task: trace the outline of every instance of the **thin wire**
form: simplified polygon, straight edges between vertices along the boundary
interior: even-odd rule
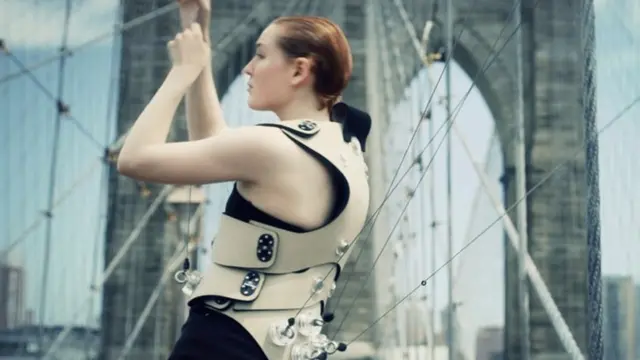
[[[68,120],[72,122],[81,133],[86,137],[102,151],[105,149],[105,146],[98,141],[75,117],[68,112],[68,105],[63,102],[61,98],[57,97],[40,82],[33,72],[26,68],[24,64],[11,52],[8,49],[6,52],[9,57],[19,68],[23,69],[25,75],[30,78],[37,87],[51,100],[57,105],[57,111],[62,111]]]
[[[0,260],[15,247],[27,239],[30,234],[38,228],[47,215],[46,212],[42,212],[40,217],[36,218],[16,239],[0,252]],[[81,180],[88,180],[91,174],[89,173],[86,178],[83,176],[61,196],[55,203],[54,208],[59,205],[79,187]],[[106,148],[107,149],[105,156],[107,157],[111,154],[116,151],[118,147],[122,144],[126,136],[126,133],[124,133],[110,145]],[[220,46],[219,44],[213,47],[212,57],[220,53]],[[36,79],[36,84],[40,86],[44,89],[44,93],[51,93]],[[246,23],[248,19],[245,19],[239,26]],[[251,13],[248,17],[254,16],[256,14]],[[94,166],[98,165],[101,162],[97,162]],[[105,149],[102,145],[100,149]],[[97,140],[96,143],[100,144]],[[162,15],[161,13],[156,15]],[[29,77],[29,73],[26,73]]]
[[[413,132],[411,137],[402,155],[398,165],[389,183],[389,187],[380,204],[364,224],[362,229],[354,238],[354,240],[359,238],[364,232],[364,230],[374,225],[378,218],[383,207],[395,191],[401,182],[411,169],[411,167],[403,174],[394,186],[394,183],[410,150],[423,122],[421,121]],[[438,79],[431,92],[426,105],[421,113],[421,118],[426,117],[432,104],[436,90],[442,79],[448,66],[450,67],[451,57],[448,57],[445,61],[443,69]],[[352,276],[351,273],[347,273],[342,290],[338,295],[334,307],[337,307],[341,300],[349,282]],[[366,237],[362,242],[359,253],[356,256],[353,263],[357,264],[365,249],[364,245],[370,237]],[[463,26],[454,42],[452,51],[457,47],[459,39],[461,38],[465,30]],[[442,125],[432,136],[427,143],[427,147],[431,145],[442,128]],[[310,296],[299,310],[296,316],[301,312],[311,298]],[[470,8],[475,8],[478,0],[474,0]],[[324,281],[331,273],[330,271],[323,279]],[[467,19],[464,16],[463,20]],[[425,171],[429,170],[426,167]],[[499,37],[503,34],[501,32]]]
[[[174,187],[173,185],[165,185],[160,192],[158,196],[149,207],[141,219],[137,222],[135,227],[123,245],[118,251],[111,261],[106,267],[98,284],[92,286],[92,290],[96,292],[100,290],[104,284],[111,276],[120,262],[124,257],[131,246],[137,239],[146,223],[159,207],[160,201],[162,201]],[[73,327],[69,324],[62,330],[54,340],[45,357],[51,356],[55,353],[62,342],[70,332]],[[78,316],[79,312],[75,312],[72,316],[74,319]],[[87,302],[91,300],[93,294],[90,294],[87,300]],[[218,48],[217,44],[214,48],[214,54]],[[84,307],[84,304],[79,310],[81,311]],[[243,22],[240,26],[245,23]]]
[[[372,328],[381,320],[403,302],[410,297],[421,287],[426,285],[428,281],[432,278],[441,270],[450,264],[450,263],[479,239],[489,230],[510,212],[517,207],[520,202],[524,200],[548,180],[559,170],[581,155],[585,148],[593,141],[586,141],[586,143],[575,152],[571,158],[562,162],[551,170],[537,183],[528,190],[524,197],[518,199],[510,206],[496,219],[465,245],[449,259],[432,273],[421,281],[419,285],[415,287],[399,301],[386,311],[369,326],[353,339],[346,344],[348,345],[356,341],[365,333]],[[611,120],[597,132],[598,136],[602,134],[623,117],[623,115],[636,105],[640,103],[640,97],[638,97],[626,106]]]
[[[165,14],[177,8],[178,6],[177,2],[172,2],[172,3],[156,9],[146,14],[140,16],[126,23],[117,25],[111,30],[81,44],[72,49],[70,48],[65,49],[58,54],[45,59],[37,63],[30,64],[19,71],[12,73],[0,78],[0,84],[4,83],[25,74],[27,72],[31,72],[41,67],[57,60],[61,57],[71,56],[75,52],[81,49],[114,35],[114,34],[121,33],[144,23],[157,17]]]
[[[99,186],[100,196],[100,200],[99,211],[103,211],[103,213],[98,213],[98,219],[94,243],[93,266],[91,278],[91,283],[95,283],[98,277],[103,234],[107,227],[108,218],[107,214],[110,167],[108,164],[108,159],[104,159],[105,163],[102,167],[101,181]],[[109,143],[112,138],[115,129],[109,126],[110,121],[116,108],[117,97],[115,95],[115,89],[116,85],[119,54],[120,48],[117,44],[117,38],[114,34],[112,38],[109,84],[107,103],[107,111],[105,125],[105,133],[104,144]],[[87,327],[91,326],[91,321],[94,315],[94,303],[91,299],[87,311]],[[89,343],[88,338],[90,333],[88,331],[85,340],[85,355],[88,359],[90,354],[93,350],[95,345]],[[118,10],[114,18],[114,27],[123,14],[124,9],[122,3],[118,6]],[[101,326],[97,318],[95,321],[97,329]]]
[[[169,185],[164,187],[153,201],[145,213],[136,224],[135,227],[106,267],[99,281],[90,288],[95,292],[100,291],[106,282],[114,272],[116,268],[123,259],[133,244],[139,237],[144,227],[151,218],[151,217],[160,206],[161,202],[168,196],[173,187]],[[54,354],[60,344],[73,328],[70,322],[58,335],[52,343],[47,352],[45,358]],[[84,310],[84,306],[88,305],[93,295],[91,293],[86,300],[86,303],[78,308],[78,311],[71,316],[75,320],[82,310]]]
[[[137,320],[132,330],[127,337],[118,357],[117,360],[124,360],[131,350],[137,338],[145,324],[164,287],[169,280],[170,280],[173,269],[179,265],[180,253],[182,249],[178,247],[168,262],[159,280],[153,290]],[[188,244],[187,242],[184,249],[187,254],[189,253]]]
[[[40,289],[38,336],[38,345],[40,349],[44,349],[45,343],[45,328],[48,288],[48,279],[50,270],[52,233],[53,211],[52,209],[55,201],[55,192],[58,169],[60,137],[61,137],[61,122],[63,113],[59,107],[56,116],[54,125],[49,176],[45,230],[44,257],[42,267],[42,273]],[[65,5],[65,17],[63,27],[63,31],[60,48],[63,52],[68,43],[69,25],[71,14],[71,0],[66,0]],[[66,58],[61,58],[58,68],[58,82],[57,97],[61,98],[63,93],[65,81]]]
[[[191,217],[191,207],[192,191],[192,187],[190,184],[188,187],[187,217],[187,225],[186,232],[184,235],[185,254],[185,258],[183,264],[183,271],[186,272],[191,268],[189,256],[189,251],[188,246],[191,235],[190,227]]]
[[[54,210],[68,198],[83,184],[90,179],[91,179],[95,169],[101,164],[101,161],[96,161],[92,166],[88,167],[87,171],[82,174],[70,187],[60,194],[60,195],[53,204],[50,210]],[[47,212],[43,211],[38,218],[37,218],[13,241],[3,249],[0,252],[0,259],[4,258],[18,245],[27,239],[28,239],[29,235],[35,231],[47,217]]]
[[[440,131],[448,124],[445,134],[449,132],[460,111],[462,106],[475,86],[477,80],[493,63],[498,57],[515,34],[521,24],[517,24],[516,29],[507,38],[501,47],[496,51],[492,51],[485,61],[484,65],[474,78],[470,87],[456,107],[451,113],[453,117],[445,120],[440,126],[427,144],[420,153],[421,157]],[[367,274],[365,281],[361,281],[360,289],[351,304],[347,312],[347,315],[355,305],[357,297],[362,291],[366,285],[366,282],[373,272],[375,267],[383,252],[391,238],[393,233],[399,222],[396,222],[392,228],[388,237],[379,252],[374,262],[372,267]],[[416,185],[415,192],[427,173],[434,158],[447,136],[443,136],[434,153],[431,159],[419,181]],[[492,50],[496,50],[496,45],[500,40],[509,22],[507,22],[498,36],[492,46]],[[338,332],[346,320],[346,314],[336,333]],[[401,218],[407,208],[406,205],[398,217]],[[411,169],[409,169],[402,175],[401,180],[408,174]],[[509,15],[508,20],[512,16],[515,8],[515,5]],[[540,0],[533,5],[535,7]],[[448,59],[453,58],[449,55]]]

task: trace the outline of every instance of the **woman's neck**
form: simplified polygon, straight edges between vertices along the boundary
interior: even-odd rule
[[[292,104],[286,108],[279,111],[275,112],[278,117],[282,121],[293,120],[306,119],[314,121],[330,121],[330,117],[329,113],[327,109],[318,110],[317,108],[307,105],[300,105]]]

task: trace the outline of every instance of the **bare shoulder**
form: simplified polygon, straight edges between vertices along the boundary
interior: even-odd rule
[[[118,167],[121,173],[139,180],[175,184],[192,184],[215,183],[229,181],[240,181],[252,183],[271,176],[284,169],[291,169],[297,157],[296,152],[291,150],[297,147],[278,129],[259,126],[246,126],[235,128],[228,128],[211,137],[193,141],[167,143],[150,146],[140,150],[124,159],[119,160]]]
[[[272,161],[274,156],[278,157],[283,156],[287,157],[287,151],[292,148],[291,142],[287,140],[281,129],[275,127],[259,126],[247,126],[236,128],[227,128],[217,136],[211,139],[212,142],[219,142],[219,145],[229,145],[231,151],[237,150],[238,154],[251,155],[259,157],[267,157]]]

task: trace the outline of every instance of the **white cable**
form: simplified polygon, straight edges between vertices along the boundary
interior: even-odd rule
[[[494,144],[498,139],[495,129],[489,141],[489,145],[485,155],[484,168],[485,166],[484,172],[487,173],[487,169],[491,163],[492,156],[494,152]],[[473,214],[479,212],[478,208],[480,204],[481,195],[484,194],[485,190],[482,184],[478,184],[474,196],[472,204],[470,208],[471,209],[470,213]],[[462,275],[465,262],[461,260],[458,264],[456,271],[453,285],[455,294],[457,286]],[[468,245],[475,235],[473,226],[470,226],[466,229],[465,236],[468,240],[464,245]],[[473,221],[470,218],[470,223]]]
[[[47,214],[44,212],[36,219],[12,242],[3,249],[0,253],[0,260],[5,259],[13,249],[16,246],[27,239],[30,234],[37,229],[47,216],[52,216],[52,214]],[[55,209],[62,203],[81,185],[91,178],[96,167],[102,163],[98,161],[74,181],[71,186],[67,189],[56,199],[52,205],[51,210]]]
[[[253,19],[258,17],[262,13],[266,11],[266,3],[265,1],[255,6],[253,10],[244,18],[245,19],[233,28],[219,43],[214,46],[212,53],[212,61],[216,55],[222,53],[227,46],[233,42],[239,34],[249,28],[249,25]],[[123,145],[129,130],[127,130],[120,135],[109,147],[109,152],[114,153],[119,151]]]
[[[173,10],[178,6],[176,2],[172,2],[172,3],[156,9],[148,13],[138,17],[124,24],[117,24],[113,29],[81,44],[72,49],[69,48],[64,51],[35,63],[30,64],[19,71],[12,73],[0,78],[0,84],[26,73],[31,72],[64,56],[68,56],[87,46],[98,42],[106,38],[110,37],[119,32],[123,32],[146,22]]]
[[[124,360],[129,353],[135,341],[146,322],[164,287],[164,286],[171,277],[174,270],[180,265],[183,254],[184,246],[178,246],[167,265],[161,277],[155,287],[140,315],[132,331],[127,337],[126,341],[117,359],[118,360]],[[190,242],[190,248],[194,248]]]
[[[145,214],[139,221],[129,237],[111,261],[105,270],[99,283],[91,289],[94,293],[98,292],[114,271],[116,267],[126,254],[127,251],[139,236],[144,227],[164,199],[174,187],[166,184],[158,196],[150,206]],[[45,359],[55,353],[63,340],[69,335],[72,326],[68,324],[56,338],[45,355]],[[126,133],[119,137],[109,149],[116,152],[124,142]],[[84,309],[86,305],[90,304],[93,294],[92,292],[88,297],[86,301],[72,317],[75,320],[80,313]],[[244,23],[248,21],[254,13],[253,10],[237,28],[242,28]],[[164,9],[174,5],[169,5],[156,10]],[[292,3],[296,4],[299,3],[299,0]],[[288,5],[287,9],[291,8]]]
[[[553,326],[565,349],[571,356],[572,360],[585,360],[578,345],[575,340],[571,331],[564,319],[533,260],[527,251],[525,261],[525,269],[532,286],[539,298],[543,307],[548,315]],[[455,134],[460,139],[466,154],[473,166],[482,184],[494,207],[500,215],[511,244],[516,252],[519,250],[519,234],[499,198],[491,189],[486,174],[483,172],[468,146],[467,141],[454,122],[453,129]]]
[[[402,87],[407,80],[408,80],[400,50],[397,41],[393,41],[396,39],[391,39],[392,47],[393,54],[396,60],[396,69],[400,78],[399,80]],[[393,33],[393,27],[391,23],[391,16],[384,16],[387,11],[383,10],[387,7],[381,6],[383,12],[382,21],[387,32],[387,36],[391,36]]]
[[[543,307],[547,313],[551,321],[554,328],[567,352],[571,355],[573,360],[585,360],[575,340],[571,331],[559,310],[550,292],[547,287],[529,253],[527,252],[525,265],[527,273],[533,287],[540,299]],[[500,214],[505,214],[506,210],[499,199],[490,189],[485,175],[480,168],[475,160],[471,162],[494,206]],[[519,248],[519,238],[518,233],[509,216],[501,216],[503,221],[511,243],[517,252]],[[406,12],[399,0],[393,0],[402,16],[404,12],[403,20],[407,29],[413,29],[408,31],[413,40],[414,45],[419,42],[417,38],[416,32],[406,16]],[[468,156],[473,159],[469,148],[464,140],[462,142]],[[455,124],[455,122],[451,122],[454,130],[458,137],[462,137]],[[415,48],[422,59],[422,51],[419,46]]]
[[[424,49],[421,45],[415,28],[411,23],[408,16],[406,11],[400,0],[394,0],[394,4],[396,7],[403,21],[403,25],[409,34],[412,44],[415,50],[419,55],[422,60],[422,58],[426,49],[426,43],[428,40],[428,34],[431,30],[433,23],[430,21],[428,21],[423,32],[423,44],[425,45]]]
[[[101,277],[100,281],[95,285],[91,287],[91,292],[83,303],[72,316],[72,320],[58,335],[52,343],[44,357],[46,359],[54,354],[62,342],[70,332],[72,328],[72,323],[85,309],[91,302],[93,295],[101,290],[104,284],[113,273],[116,267],[124,257],[129,249],[139,237],[142,231],[151,217],[173,188],[173,185],[166,185],[154,200],[143,216],[138,222],[129,236],[108,265]]]

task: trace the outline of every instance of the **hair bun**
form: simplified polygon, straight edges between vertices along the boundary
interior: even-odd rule
[[[370,115],[368,113],[351,106],[343,102],[339,102],[332,106],[331,115],[333,120],[343,124],[343,137],[345,142],[350,142],[352,137],[355,136],[360,143],[363,152],[365,148],[366,141],[371,129],[372,123]]]

